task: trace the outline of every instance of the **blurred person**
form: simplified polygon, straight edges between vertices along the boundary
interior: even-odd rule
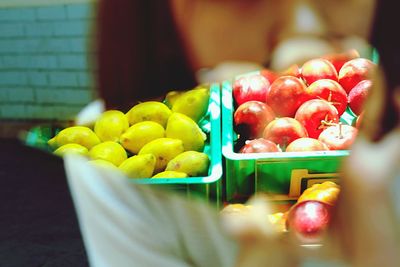
[[[138,101],[164,96],[169,90],[186,90],[201,82],[218,81],[231,78],[235,75],[264,67],[281,70],[293,63],[297,63],[322,54],[344,51],[351,48],[358,49],[363,57],[370,53],[367,41],[375,4],[374,0],[323,1],[313,0],[284,0],[280,1],[268,0],[160,0],[138,1],[120,0],[110,1],[104,0],[99,2],[97,31],[98,35],[97,50],[98,80],[99,96],[106,100],[107,108],[116,107],[128,109]]]
[[[400,124],[400,78],[398,74],[399,64],[399,40],[389,27],[395,23],[397,14],[394,2],[387,1],[377,1],[376,14],[370,37],[371,42],[380,54],[380,68],[374,78],[374,87],[368,99],[365,109],[365,119],[355,143],[352,147],[351,153],[342,166],[341,191],[330,230],[322,243],[323,247],[315,251],[300,248],[298,244],[285,240],[281,240],[264,234],[258,229],[254,227],[252,231],[240,230],[233,233],[242,244],[238,266],[270,266],[267,262],[278,261],[278,266],[298,266],[299,262],[311,262],[313,266],[350,266],[354,267],[393,266],[398,266],[400,262],[400,201],[399,193],[400,187]],[[277,246],[273,251],[274,255],[265,253],[267,247]],[[253,240],[250,244],[245,240]],[[281,259],[286,259],[283,264]]]
[[[400,41],[389,27],[397,21],[396,16],[395,3],[388,1],[378,1],[375,21],[371,37],[371,43],[379,51],[381,71],[375,75],[375,84],[366,104],[365,121],[362,126],[361,132],[357,139],[350,156],[345,162],[343,168],[345,175],[342,180],[343,190],[337,209],[337,216],[333,226],[333,236],[346,260],[353,266],[398,266],[400,262],[400,205],[400,101],[399,50]]]
[[[365,47],[364,38],[368,39],[374,15],[374,5],[378,5],[378,14],[371,40],[380,53],[385,77],[381,84],[377,83],[368,106],[368,117],[374,123],[364,123],[365,133],[355,145],[353,151],[344,168],[342,199],[338,206],[335,239],[329,239],[330,251],[318,250],[319,255],[307,254],[294,242],[271,235],[269,230],[257,223],[257,216],[244,221],[228,232],[220,222],[217,211],[202,203],[190,202],[180,196],[133,184],[113,173],[91,169],[81,158],[67,157],[65,163],[68,179],[90,263],[93,266],[294,266],[310,258],[328,262],[333,257],[342,263],[355,266],[395,266],[399,265],[396,252],[399,245],[398,224],[390,190],[395,187],[389,183],[398,173],[398,128],[398,79],[394,68],[397,64],[393,37],[384,22],[395,18],[395,10],[389,1],[356,0],[340,1],[206,0],[99,1],[98,83],[100,95],[106,102],[108,108],[128,109],[136,101],[160,97],[172,89],[184,90],[193,86],[203,79],[217,79],[219,75],[203,78],[205,68],[218,72],[221,62],[251,63],[246,68],[263,65],[278,69],[313,56],[356,46]],[[284,57],[288,53],[297,54],[293,47],[307,56],[293,59]],[[364,183],[360,180],[370,180],[376,183]],[[377,217],[382,225],[376,224]],[[365,161],[377,163],[368,165]],[[391,158],[385,162],[381,158]],[[371,197],[371,192],[379,192]]]
[[[67,157],[65,162],[69,181],[91,264],[98,266],[296,266],[315,261],[318,266],[395,266],[400,264],[397,252],[400,246],[397,209],[400,202],[390,190],[400,187],[392,184],[399,175],[399,133],[398,129],[399,99],[396,69],[397,57],[391,58],[393,36],[387,28],[386,22],[394,18],[394,9],[389,1],[369,1],[361,0],[335,1],[209,0],[131,1],[100,1],[98,30],[99,34],[98,80],[100,96],[106,101],[107,107],[128,108],[137,101],[160,97],[172,89],[185,90],[204,80],[219,80],[235,73],[227,74],[219,68],[244,63],[248,66],[266,66],[278,70],[319,55],[355,48],[366,54],[370,52],[366,40],[370,40],[381,56],[383,77],[377,77],[367,108],[364,126],[350,156],[343,166],[342,190],[332,229],[320,249],[313,251],[303,249],[295,240],[274,235],[268,225],[258,219],[270,208],[253,199],[257,213],[239,220],[233,225],[224,225],[217,216],[217,212],[203,203],[191,202],[177,195],[140,185],[132,185],[118,175],[92,169],[78,158]]]

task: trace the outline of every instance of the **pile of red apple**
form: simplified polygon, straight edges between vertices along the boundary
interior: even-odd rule
[[[312,151],[331,150],[348,150],[356,137],[363,109],[364,102],[372,85],[371,79],[375,64],[368,59],[360,57],[357,51],[352,50],[341,54],[334,54],[312,59],[300,66],[294,65],[282,72],[277,72],[267,69],[240,77],[234,81],[232,90],[235,107],[234,116],[234,128],[242,142],[238,149],[240,153]],[[340,123],[340,118],[348,107],[357,118],[358,123],[354,126]]]

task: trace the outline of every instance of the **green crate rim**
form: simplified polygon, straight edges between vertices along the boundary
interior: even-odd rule
[[[247,154],[241,153],[237,153],[233,151],[233,144],[234,140],[233,133],[233,109],[232,86],[232,82],[228,81],[222,82],[222,120],[223,124],[222,131],[222,154],[226,159],[233,160],[255,160],[278,161],[296,158],[294,159],[314,159],[332,157],[345,157],[350,154],[350,150],[326,151],[298,152],[281,152],[259,153],[251,153]]]

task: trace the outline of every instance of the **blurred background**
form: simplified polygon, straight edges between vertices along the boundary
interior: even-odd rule
[[[63,123],[72,119],[83,107],[94,99],[93,65],[90,61],[94,49],[90,44],[94,37],[90,28],[95,16],[94,8],[97,1],[91,0],[0,0],[0,138],[17,136],[21,131],[27,130],[36,125],[41,125]]]

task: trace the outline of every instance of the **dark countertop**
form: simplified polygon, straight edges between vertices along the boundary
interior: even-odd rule
[[[46,152],[25,145],[15,139],[0,139],[0,267],[35,266],[49,267],[70,266],[77,267],[88,266],[87,259],[75,212],[66,179],[62,160]]]

